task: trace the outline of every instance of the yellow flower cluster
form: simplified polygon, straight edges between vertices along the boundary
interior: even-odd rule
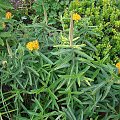
[[[31,51],[36,50],[40,49],[39,48],[39,44],[38,40],[33,41],[29,42],[26,44],[26,48]]]
[[[6,19],[10,19],[12,17],[12,13],[10,12],[6,12]]]
[[[116,65],[116,67],[118,68],[118,72],[120,75],[120,63],[119,61]]]
[[[75,13],[74,13],[72,17],[73,17],[73,20],[77,21],[81,19],[81,16],[79,14]]]

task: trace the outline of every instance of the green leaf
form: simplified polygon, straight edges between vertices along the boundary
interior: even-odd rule
[[[57,75],[62,78],[69,79],[71,78],[72,79],[80,78],[90,67],[91,66],[87,66],[87,67],[83,69],[80,73],[76,74],[66,75]]]
[[[70,50],[72,49],[60,49],[59,51],[55,52],[51,52],[52,55],[57,55],[66,54],[72,51]]]
[[[10,57],[12,58],[13,54],[11,47],[9,45],[8,41],[6,40],[7,49]]]
[[[111,111],[112,109],[112,112],[116,113],[116,112],[115,108],[108,103],[107,102],[107,106],[108,106]]]
[[[32,78],[30,72],[28,70],[29,80],[31,87],[32,85]]]
[[[106,81],[104,81],[94,86],[95,88],[92,92],[93,95],[99,90],[106,84]]]
[[[74,52],[83,57],[88,59],[89,60],[95,60],[93,58],[86,54],[86,53],[79,50],[74,50]]]
[[[0,45],[4,46],[4,43],[3,39],[0,38]]]
[[[105,88],[105,90],[102,98],[100,99],[103,100],[104,100],[106,96],[107,96],[110,91],[111,87],[113,83],[109,83]]]
[[[11,37],[11,32],[2,32],[1,34],[0,32],[0,37],[4,38],[8,38]]]
[[[70,107],[67,107],[67,110],[66,108],[62,108],[62,109],[66,114],[67,118],[70,120],[76,120],[76,118],[73,112]]]
[[[27,68],[37,76],[39,77],[39,73],[34,69],[32,67],[26,66],[26,68]]]
[[[56,95],[49,89],[46,90],[48,91],[50,96],[53,100],[56,99],[57,100],[58,99]]]
[[[35,102],[37,106],[39,106],[40,109],[43,114],[44,110],[41,105],[40,101],[39,101],[35,98],[34,102]]]
[[[52,65],[53,63],[49,58],[44,55],[45,54],[40,53],[40,56],[47,62]]]

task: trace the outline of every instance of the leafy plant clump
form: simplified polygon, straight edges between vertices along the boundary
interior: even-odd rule
[[[45,9],[41,11],[42,15],[38,13],[36,6],[41,4],[39,0],[25,8],[16,8],[8,3],[6,7],[6,1],[0,3],[4,5],[1,9],[1,14],[0,41],[0,80],[0,119],[3,120],[70,120],[120,120],[120,78],[119,73],[120,65],[119,61],[116,65],[116,67],[108,62],[107,63],[108,55],[102,58],[97,55],[97,51],[96,47],[92,45],[89,41],[85,39],[89,32],[92,31],[90,26],[89,28],[88,19],[83,19],[77,11],[71,11],[69,18],[69,29],[64,29],[64,25],[62,15],[56,17],[60,18],[59,24],[55,23],[51,25],[52,20],[49,13],[54,10],[49,11],[49,12]],[[47,1],[42,1],[45,6],[48,5],[51,9],[52,7],[49,0],[45,0]],[[29,11],[34,9],[36,12],[36,14],[29,14]],[[79,28],[79,24],[83,23],[81,28]],[[51,1],[57,3],[60,1]],[[85,40],[85,41],[81,41],[81,38]],[[28,19],[27,17],[23,15],[27,15]],[[94,32],[96,35],[98,33]],[[63,3],[60,7],[62,7]],[[27,11],[27,7],[29,10]],[[59,28],[58,26],[62,26]]]

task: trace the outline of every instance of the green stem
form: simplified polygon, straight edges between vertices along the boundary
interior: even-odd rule
[[[70,24],[69,35],[70,47],[72,47],[73,43],[73,20],[72,16],[73,14],[71,12]]]

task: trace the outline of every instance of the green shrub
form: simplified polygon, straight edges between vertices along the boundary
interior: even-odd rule
[[[65,20],[68,18],[71,11],[76,12],[81,15],[81,16],[83,19],[87,19],[88,18],[87,26],[90,27],[94,27],[85,33],[83,31],[84,37],[82,40],[82,41],[87,40],[95,46],[98,50],[97,55],[99,55],[100,58],[102,58],[108,54],[109,54],[109,56],[106,62],[115,62],[119,61],[120,52],[120,20],[119,22],[120,16],[120,11],[119,6],[120,2],[117,0],[111,0],[113,1],[107,0],[98,0],[100,1],[92,0],[84,0],[78,1],[80,0],[75,0],[71,2],[71,3],[68,10],[65,10],[64,17],[63,17],[65,25],[64,24],[64,28],[69,24],[68,21],[70,20]],[[82,22],[78,22],[76,25],[77,30],[76,30],[79,35],[79,37],[81,37],[81,33],[80,35],[79,32],[83,26],[84,23]],[[97,34],[94,34],[95,33]]]
[[[46,21],[51,25],[53,25],[58,28],[61,27],[60,21],[59,19],[59,15],[63,13],[65,8],[70,4],[68,3],[72,0],[65,0],[67,1],[59,0],[37,0],[33,6],[33,8],[36,12],[36,14],[40,16],[40,20],[42,21],[43,20],[43,16],[44,16],[44,20],[48,20]]]

